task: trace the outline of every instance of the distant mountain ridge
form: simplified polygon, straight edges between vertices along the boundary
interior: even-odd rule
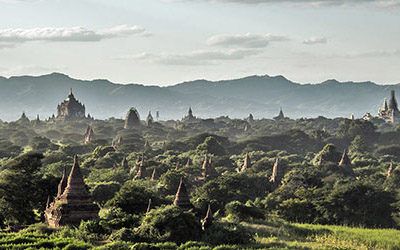
[[[9,121],[17,119],[24,110],[30,119],[39,114],[42,119],[50,116],[56,112],[57,104],[67,97],[70,88],[72,88],[76,97],[85,104],[87,112],[96,118],[103,119],[111,117],[122,118],[130,107],[136,107],[144,120],[149,111],[160,111],[160,119],[179,119],[185,115],[189,106],[193,109],[195,115],[202,117],[215,117],[225,115],[242,119],[252,113],[256,118],[270,118],[277,114],[281,106],[285,114],[292,118],[321,116],[332,117],[344,116],[349,117],[352,113],[359,117],[366,112],[376,113],[384,98],[389,96],[389,91],[393,89],[400,95],[400,85],[379,85],[372,82],[339,82],[335,80],[330,80],[317,84],[300,84],[291,81],[282,76],[251,76],[239,79],[218,81],[196,80],[165,87],[153,86],[146,86],[139,84],[121,84],[113,83],[107,80],[79,80],[60,73],[54,73],[40,76],[15,76],[8,78],[0,77],[0,119]]]

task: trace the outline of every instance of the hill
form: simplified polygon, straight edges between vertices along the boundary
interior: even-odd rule
[[[330,80],[317,84],[303,84],[295,83],[281,76],[251,76],[239,79],[213,82],[204,80],[186,82],[167,87],[151,86],[146,86],[138,84],[118,84],[105,80],[97,80],[87,81],[75,79],[61,73],[53,73],[48,75],[38,76],[22,76],[6,78],[0,77],[0,120],[16,120],[24,110],[31,119],[38,114],[43,118],[50,116],[56,112],[57,104],[66,97],[70,88],[74,89],[75,96],[85,104],[87,111],[96,118],[122,117],[130,106],[135,106],[144,117],[148,111],[159,111],[162,119],[179,119],[185,114],[189,106],[193,108],[195,115],[205,117],[227,115],[240,118],[246,117],[249,113],[253,113],[256,118],[270,118],[277,114],[281,106],[289,117],[315,117],[321,115],[328,117],[347,116],[353,113],[358,117],[367,112],[375,113],[383,98],[389,95],[389,89],[394,89],[400,92],[400,85],[380,85],[370,82],[339,82],[335,80]]]

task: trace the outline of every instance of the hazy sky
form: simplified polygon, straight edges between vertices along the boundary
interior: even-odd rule
[[[294,81],[305,83],[313,83],[329,79],[361,81],[369,80],[381,83],[400,83],[400,0],[352,0],[348,1],[332,0],[321,1],[305,0],[115,0],[0,0],[0,76],[30,74],[37,75],[56,71],[65,73],[75,78],[88,79],[106,78],[114,82],[164,85],[201,78],[213,80],[234,78],[257,74],[282,75]]]

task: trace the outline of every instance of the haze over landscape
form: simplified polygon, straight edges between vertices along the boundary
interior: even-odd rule
[[[185,115],[190,106],[196,115],[203,118],[223,116],[229,116],[233,118],[246,118],[251,112],[257,119],[271,118],[277,115],[281,107],[286,115],[292,118],[325,116],[326,117],[350,117],[351,113],[359,118],[367,112],[375,114],[390,90],[397,90],[400,94],[400,85],[380,85],[370,82],[339,82],[335,80],[329,80],[316,84],[303,84],[295,83],[282,76],[251,76],[234,80],[229,80],[214,82],[203,80],[189,81],[166,87],[154,86],[146,86],[138,84],[119,84],[104,80],[85,81],[71,78],[66,75],[57,73],[35,77],[27,76],[4,78],[0,78],[0,85],[3,89],[0,93],[0,119],[9,121],[18,119],[23,111],[33,120],[38,114],[42,119],[47,118],[56,113],[56,107],[60,100],[65,99],[72,88],[76,97],[85,104],[87,112],[97,119],[106,119],[111,117],[122,118],[131,106],[136,107],[143,118],[152,110],[153,115],[159,110],[161,120],[180,119]]]

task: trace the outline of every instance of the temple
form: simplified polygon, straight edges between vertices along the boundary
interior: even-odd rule
[[[351,165],[351,161],[347,153],[347,149],[346,151],[345,149],[343,153],[340,161],[339,164],[340,167],[350,167]]]
[[[151,126],[153,124],[154,120],[153,116],[152,115],[150,110],[149,113],[146,119],[146,122],[147,126]]]
[[[210,157],[209,159],[206,154],[204,161],[203,160],[202,171],[202,176],[203,180],[206,180],[210,178],[214,178],[218,176],[218,174],[215,169],[212,165],[212,161]]]
[[[56,119],[59,120],[65,121],[66,120],[72,120],[81,119],[85,118],[85,106],[76,99],[73,94],[72,89],[71,89],[70,93],[68,96],[68,98],[58,105],[57,110],[57,115]]]
[[[204,232],[206,230],[212,225],[213,221],[213,215],[211,210],[211,206],[209,204],[208,207],[206,215],[202,221],[202,228]]]
[[[184,121],[191,121],[196,120],[196,118],[193,114],[193,112],[190,106],[188,112],[188,114],[181,120]]]
[[[383,103],[378,112],[378,117],[384,120],[389,123],[398,123],[400,120],[400,113],[398,108],[398,104],[396,98],[394,89],[393,91],[392,89],[389,101],[389,103],[386,98]]]
[[[272,119],[276,120],[280,120],[285,119],[285,118],[282,108],[280,108],[280,112],[279,112],[278,116],[277,116]]]
[[[270,182],[273,183],[274,187],[277,187],[280,183],[281,182],[284,175],[283,170],[280,163],[279,158],[276,158],[276,160],[273,166],[271,178],[270,176]]]
[[[193,205],[191,204],[189,195],[187,191],[186,186],[183,180],[183,178],[181,178],[180,181],[178,188],[173,204],[183,209],[189,209],[193,208]]]
[[[140,118],[138,111],[135,108],[131,107],[126,116],[125,121],[124,127],[125,129],[129,129],[140,126],[141,125]]]
[[[91,126],[89,124],[85,132],[84,137],[84,144],[88,144],[92,142],[94,139],[94,132]]]
[[[78,161],[77,156],[75,156],[73,165],[67,180],[64,171],[63,176],[58,187],[58,191],[57,196],[52,203],[50,203],[46,206],[45,215],[46,223],[51,227],[55,228],[67,225],[72,225],[76,226],[80,224],[81,221],[94,220],[98,218],[99,207],[95,204],[93,202],[84,182]]]
[[[251,168],[251,161],[250,157],[248,153],[247,152],[244,160],[244,163],[242,165],[240,169],[240,172],[246,171],[247,169]]]

